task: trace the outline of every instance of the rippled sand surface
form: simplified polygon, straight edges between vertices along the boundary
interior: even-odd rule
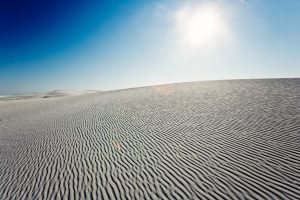
[[[0,199],[175,199],[300,199],[300,79],[274,79],[272,80],[244,80],[197,82],[131,89],[76,96],[68,96],[53,98],[38,98],[0,101]]]

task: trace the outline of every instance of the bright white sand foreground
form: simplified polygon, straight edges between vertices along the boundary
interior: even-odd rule
[[[0,199],[59,199],[64,197],[68,199],[279,199],[300,199],[300,79],[275,79],[273,80],[243,80],[198,82],[132,89],[56,98],[36,98],[21,100],[10,100],[0,101]]]

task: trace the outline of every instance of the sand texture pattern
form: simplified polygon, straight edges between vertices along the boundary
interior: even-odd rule
[[[55,98],[40,98],[0,101],[0,199],[155,199],[300,199],[300,79],[271,79],[269,80],[242,80],[198,82],[139,88],[74,96],[67,96]]]

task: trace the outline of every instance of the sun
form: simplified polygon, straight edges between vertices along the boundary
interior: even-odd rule
[[[176,25],[177,30],[181,39],[189,45],[199,47],[208,46],[220,42],[220,40],[224,39],[228,37],[228,26],[227,22],[226,17],[222,8],[220,5],[212,4],[207,4],[202,6],[192,7],[185,7],[180,9],[175,13]]]

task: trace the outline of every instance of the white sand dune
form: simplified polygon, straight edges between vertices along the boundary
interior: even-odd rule
[[[0,101],[19,100],[29,99],[44,98],[62,97],[69,96],[74,96],[88,94],[97,93],[101,91],[92,90],[80,91],[58,90],[54,90],[56,91],[52,91],[45,93],[37,93],[21,95],[2,96],[0,96]]]
[[[48,99],[35,98],[24,101],[0,101],[0,199],[175,199],[300,199],[300,79],[274,79],[272,80],[243,80],[196,82],[115,91]]]

